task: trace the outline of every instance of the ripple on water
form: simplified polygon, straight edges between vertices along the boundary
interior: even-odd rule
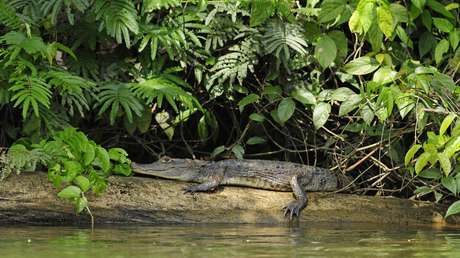
[[[19,257],[50,258],[61,257],[84,258],[88,257],[134,258],[141,257],[375,257],[460,257],[460,230],[447,229],[386,227],[379,225],[342,225],[302,225],[298,227],[255,225],[169,225],[118,227],[97,227],[93,232],[86,228],[64,227],[0,227],[0,257],[14,258]]]

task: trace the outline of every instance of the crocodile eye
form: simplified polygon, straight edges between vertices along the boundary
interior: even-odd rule
[[[164,157],[160,158],[160,161],[163,163],[168,163],[172,160],[168,157],[166,156],[162,156]]]

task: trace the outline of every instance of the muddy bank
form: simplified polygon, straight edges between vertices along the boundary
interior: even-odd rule
[[[281,207],[293,198],[291,193],[278,192],[236,187],[227,187],[211,194],[204,193],[192,195],[182,195],[182,188],[188,184],[174,181],[137,177],[112,177],[107,192],[99,198],[89,197],[90,205],[96,224],[107,223],[287,223],[281,212]],[[442,215],[447,207],[427,202],[414,201],[389,197],[374,197],[345,194],[319,193],[309,193],[309,206],[302,212],[299,223],[319,222],[348,223],[385,223],[409,225],[414,224],[443,224]],[[90,219],[86,213],[75,215],[71,204],[56,197],[56,189],[48,182],[45,173],[24,173],[20,175],[13,175],[0,184],[0,225],[15,223],[28,224],[80,224],[89,223]],[[458,223],[458,218],[452,218],[449,223]]]

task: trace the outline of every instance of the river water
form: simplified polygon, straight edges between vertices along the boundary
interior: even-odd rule
[[[106,227],[98,226],[92,232],[89,228],[67,227],[0,227],[0,257],[5,258],[27,257],[42,258],[66,257],[71,258],[94,258],[103,257],[118,258],[127,257],[131,258],[154,257],[319,257],[460,257],[460,229],[437,229],[429,227],[412,227],[408,228],[396,226],[368,225],[334,225],[308,225],[278,226],[256,225],[176,225]]]

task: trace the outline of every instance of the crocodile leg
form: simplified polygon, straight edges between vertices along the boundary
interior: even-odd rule
[[[184,193],[204,192],[213,191],[217,188],[223,179],[224,177],[225,168],[218,168],[216,172],[212,166],[211,168],[207,168],[203,171],[206,176],[209,180],[200,184],[196,185],[194,185],[184,188]],[[211,171],[214,173],[207,173],[207,171]]]
[[[299,216],[301,210],[307,206],[307,196],[306,192],[302,188],[299,182],[297,174],[291,178],[290,184],[294,194],[296,198],[296,200],[292,201],[284,207],[283,206],[284,214],[285,216],[289,215],[289,217],[292,221],[293,216]]]

